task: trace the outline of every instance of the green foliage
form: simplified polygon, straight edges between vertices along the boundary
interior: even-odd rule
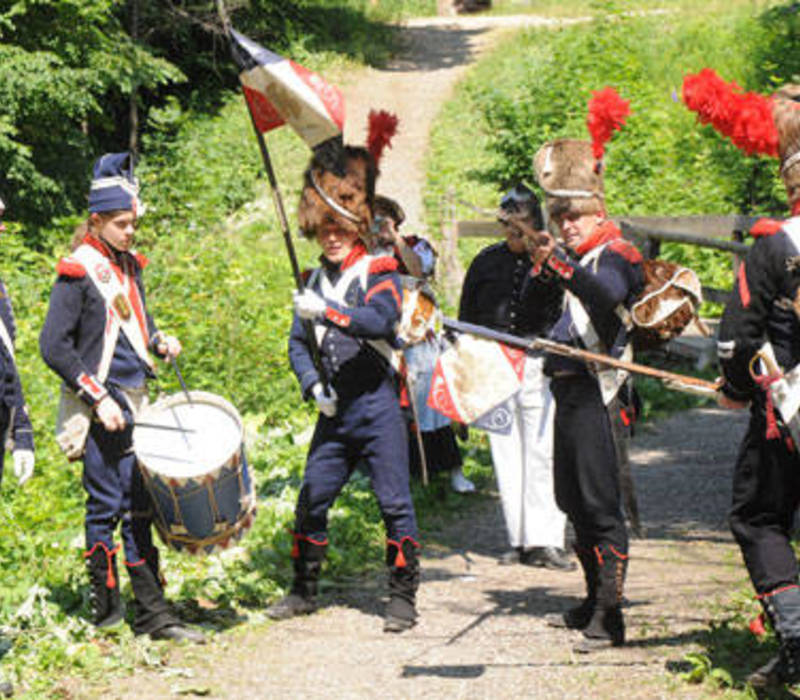
[[[632,113],[626,125],[606,147],[606,199],[611,214],[784,213],[786,197],[773,159],[746,156],[708,127],[702,127],[678,99],[684,74],[709,66],[749,89],[769,92],[777,85],[797,78],[797,52],[789,49],[797,39],[798,23],[793,6],[785,3],[754,15],[752,3],[733,3],[728,7],[693,8],[682,2],[670,3],[684,11],[648,15],[625,14],[621,11],[649,5],[645,2],[592,4],[597,20],[559,28],[532,29],[514,36],[472,70],[434,124],[428,160],[428,185],[426,202],[431,228],[441,228],[441,202],[448,190],[458,198],[488,209],[495,207],[501,191],[519,180],[533,186],[532,157],[546,140],[565,137],[587,139],[586,105],[592,91],[611,84],[631,103]],[[693,267],[706,285],[728,289],[733,282],[729,255],[689,245],[664,245],[662,257]],[[459,243],[465,264],[474,252],[476,241]],[[473,218],[473,214],[462,207],[457,218]],[[719,313],[719,309],[709,306],[704,313]]]
[[[187,109],[212,113],[224,105],[236,83],[236,73],[216,10],[216,1],[151,3],[143,0],[64,0],[56,3],[37,0],[0,0],[0,190],[13,218],[25,224],[30,243],[46,248],[44,229],[57,217],[83,211],[90,165],[99,153],[125,150],[134,136],[133,113],[144,128],[139,136],[150,139],[150,146],[167,144],[170,132]],[[374,5],[368,0],[254,0],[246,3],[228,2],[235,27],[272,49],[313,66],[360,63],[380,64],[387,59],[395,44],[395,29],[386,23],[418,10],[432,10],[432,0],[381,1]]]

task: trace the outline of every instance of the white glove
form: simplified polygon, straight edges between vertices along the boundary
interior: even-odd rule
[[[34,452],[31,450],[21,449],[13,451],[13,469],[19,485],[22,486],[32,475],[34,470],[35,460]]]
[[[161,335],[158,340],[157,347],[158,352],[163,355],[165,360],[169,360],[177,357],[181,353],[182,347],[178,339],[173,336]]]
[[[331,419],[336,414],[337,408],[337,396],[333,387],[328,387],[328,396],[325,395],[323,385],[318,382],[312,386],[312,393],[316,402],[320,412]]]
[[[95,408],[95,413],[105,429],[111,432],[125,429],[126,422],[120,406],[110,395],[106,395],[100,401]]]
[[[323,297],[311,290],[307,289],[300,293],[296,291],[293,294],[293,300],[295,311],[300,318],[307,320],[314,320],[323,316],[326,310],[327,305]]]

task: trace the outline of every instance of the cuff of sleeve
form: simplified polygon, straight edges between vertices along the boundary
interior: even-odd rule
[[[534,263],[530,271],[530,276],[546,281],[552,279],[553,273],[551,269],[547,265],[551,256],[548,256],[548,258],[538,263]]]
[[[549,256],[544,267],[563,280],[570,280],[574,273],[574,268],[570,263],[558,256],[559,255],[555,252]]]
[[[324,313],[324,317],[326,321],[341,328],[346,328],[350,325],[351,319],[349,315],[329,304],[326,308]]]
[[[94,376],[83,372],[76,378],[77,395],[86,403],[91,407],[94,407],[109,393],[100,381]]]
[[[309,400],[311,397],[311,393],[312,387],[319,381],[319,376],[316,370],[310,370],[301,376],[301,389],[303,400]]]
[[[15,430],[13,434],[13,451],[22,450],[34,451],[33,431],[25,429],[27,430]]]

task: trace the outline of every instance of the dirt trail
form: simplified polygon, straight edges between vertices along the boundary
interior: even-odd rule
[[[408,21],[403,35],[406,47],[401,56],[382,69],[368,69],[357,74],[357,79],[343,86],[347,108],[345,139],[347,143],[365,143],[367,116],[370,109],[385,109],[398,114],[400,127],[391,149],[386,151],[381,166],[382,173],[377,190],[400,201],[408,217],[405,229],[411,232],[421,230],[423,211],[424,160],[430,127],[440,108],[449,97],[454,86],[472,64],[508,31],[523,27],[555,25],[558,21],[533,15],[498,17],[432,18]]]
[[[690,651],[697,650],[696,637],[708,628],[713,602],[726,599],[746,577],[724,521],[730,497],[731,466],[746,417],[710,408],[680,414],[646,429],[633,441],[632,458],[646,538],[632,541],[627,593],[631,604],[626,611],[629,645],[583,658],[570,651],[577,634],[547,627],[542,616],[570,605],[583,591],[579,572],[561,573],[521,566],[499,567],[495,557],[506,548],[502,519],[497,502],[479,502],[445,532],[424,532],[423,575],[419,598],[420,624],[402,636],[382,634],[383,575],[347,584],[329,583],[317,615],[278,623],[255,624],[214,638],[213,644],[203,650],[175,651],[162,672],[136,672],[136,681],[75,697],[111,697],[127,700],[193,695],[192,689],[216,699],[246,698],[277,699],[460,698],[464,699],[593,697],[600,700],[704,697],[704,689],[682,683],[671,669]]]
[[[571,653],[574,634],[546,627],[543,614],[564,608],[582,593],[582,576],[520,566],[498,567],[496,557],[507,545],[498,502],[479,500],[448,531],[424,533],[423,578],[419,596],[420,624],[399,637],[381,633],[385,576],[329,587],[322,596],[323,609],[313,616],[275,624],[255,622],[215,637],[203,650],[175,650],[162,671],[140,670],[128,681],[73,692],[73,698],[97,697],[133,700],[202,694],[210,698],[342,698],[534,698],[594,697],[599,699],[701,697],[704,690],[684,684],[668,669],[696,646],[695,636],[707,628],[710,604],[744,581],[744,570],[725,524],[736,443],[744,430],[744,416],[708,409],[684,413],[643,429],[633,443],[632,458],[646,538],[632,541],[627,597],[628,647],[583,658]],[[380,191],[398,198],[407,210],[412,231],[422,217],[423,158],[431,121],[464,71],[511,26],[547,24],[548,20],[530,17],[429,20],[407,24],[408,52],[383,70],[370,70],[345,89],[348,105],[348,141],[363,142],[368,108],[387,108],[400,114],[402,128],[384,163]]]

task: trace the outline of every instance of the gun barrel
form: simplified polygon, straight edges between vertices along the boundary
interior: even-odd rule
[[[663,381],[667,387],[690,393],[708,396],[716,394],[721,384],[712,382],[695,377],[658,369],[650,366],[618,359],[607,355],[565,345],[551,340],[538,338],[528,339],[497,331],[481,326],[447,318],[443,318],[443,327],[530,351],[562,355],[590,363],[595,363],[628,371],[639,375],[652,377]]]

